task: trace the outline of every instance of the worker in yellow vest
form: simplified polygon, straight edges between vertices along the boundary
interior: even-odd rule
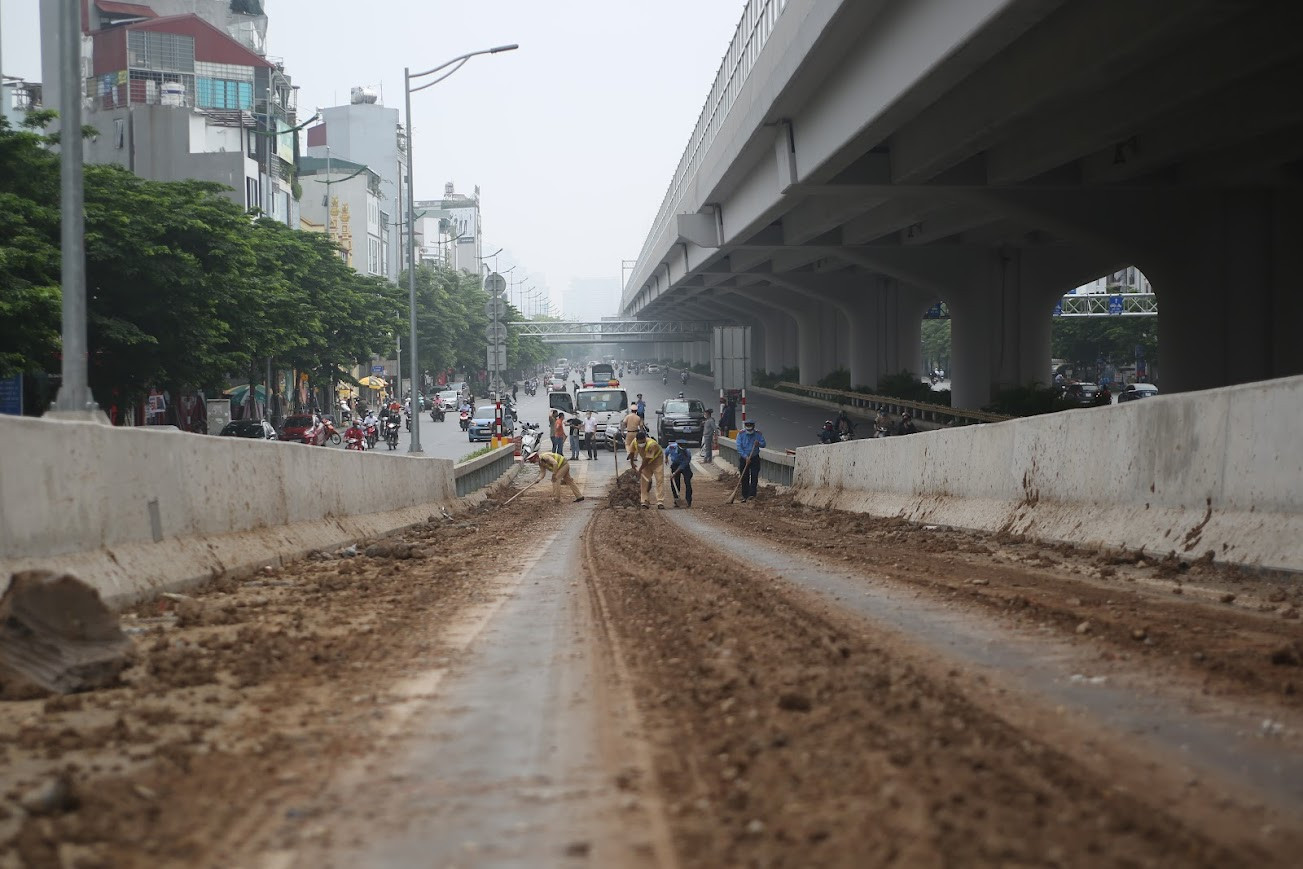
[[[645,429],[638,429],[635,438],[634,452],[639,459],[640,503],[643,509],[649,509],[649,486],[654,484],[657,509],[664,509],[664,453],[658,442],[649,436]]]
[[[569,462],[562,454],[551,452],[533,452],[524,461],[538,464],[540,468],[540,476],[537,481],[542,481],[546,475],[547,471],[552,470],[553,501],[560,503],[561,486],[564,482],[575,496],[574,501],[579,502],[585,500],[584,496],[571,476]]]

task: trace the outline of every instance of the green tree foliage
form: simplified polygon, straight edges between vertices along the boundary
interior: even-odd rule
[[[422,370],[433,373],[451,368],[460,371],[478,371],[485,368],[487,343],[485,332],[490,320],[485,309],[490,296],[483,288],[481,277],[458,270],[422,263],[416,271],[418,355]],[[551,354],[538,337],[520,335],[509,324],[525,320],[515,307],[509,305],[502,322],[508,323],[507,364],[509,370],[520,370],[546,361]],[[406,287],[408,277],[404,274],[399,283]],[[407,305],[404,300],[402,307],[405,316]]]
[[[295,231],[268,219],[253,220],[225,196],[220,186],[204,182],[150,182],[112,166],[87,166],[85,176],[85,234],[91,386],[101,404],[125,403],[158,386],[175,392],[224,386],[233,377],[255,379],[269,358],[311,373],[318,386],[328,386],[349,367],[390,345],[405,310],[405,294],[386,281],[357,274],[344,262],[337,247],[322,235]],[[60,266],[57,157],[47,150],[48,138],[32,131],[14,131],[0,121],[0,375],[55,370],[60,348]]]
[[[1073,366],[1079,378],[1094,376],[1101,360],[1105,365],[1114,366],[1135,362],[1135,347],[1142,347],[1146,360],[1155,361],[1158,354],[1158,317],[1083,317],[1079,318],[1054,318],[1052,334],[1052,354],[1054,358],[1067,360]]]
[[[938,366],[945,371],[950,371],[951,351],[951,319],[925,319],[921,325],[922,357],[926,364],[930,366]]]

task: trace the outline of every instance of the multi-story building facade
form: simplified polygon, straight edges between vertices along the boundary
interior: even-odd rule
[[[331,157],[317,158],[308,156],[299,159],[299,176],[303,189],[301,212],[305,227],[327,231],[345,252],[347,262],[357,271],[367,275],[385,276],[389,242],[388,216],[381,208],[381,180],[378,174],[359,164]]]
[[[480,272],[483,239],[479,188],[475,187],[472,196],[456,193],[453,182],[447,182],[442,200],[416,200],[415,205],[421,259],[476,274]]]
[[[365,166],[380,179],[380,211],[386,216],[385,225],[390,243],[384,245],[384,276],[396,282],[405,265],[405,185],[407,161],[406,139],[399,124],[399,111],[380,104],[377,93],[367,88],[354,88],[348,105],[320,109],[322,122],[307,129],[307,156],[324,160],[328,151],[335,158]]]
[[[231,200],[295,227],[299,225],[298,203],[293,191],[297,92],[281,63],[264,55],[266,19],[260,0],[149,0],[140,4],[108,0],[79,0],[82,10],[85,123],[100,131],[84,145],[88,162],[120,164],[139,176],[155,180],[207,179],[229,186]],[[42,8],[43,69],[50,69],[50,25]]]

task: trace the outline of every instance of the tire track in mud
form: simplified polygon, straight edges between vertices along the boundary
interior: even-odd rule
[[[954,672],[939,671],[856,620],[821,612],[773,578],[729,559],[653,513],[618,506],[597,512],[590,531],[603,542],[592,551],[591,580],[600,590],[637,687],[636,695],[654,745],[656,769],[676,849],[683,866],[934,865],[1120,865],[1257,866],[1290,864],[1296,836],[1265,837],[1239,813],[1197,823],[1167,804],[1168,794],[1121,770],[1110,778],[1077,757],[1090,749],[1071,728],[1021,727],[967,699]]]

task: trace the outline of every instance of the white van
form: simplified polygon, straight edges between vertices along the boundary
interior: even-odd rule
[[[629,399],[625,389],[610,387],[591,387],[578,390],[575,397],[575,412],[581,420],[586,420],[588,412],[592,410],[597,423],[596,442],[605,445],[616,437],[613,433],[608,439],[608,427],[613,427],[612,431],[616,430],[629,408]]]

